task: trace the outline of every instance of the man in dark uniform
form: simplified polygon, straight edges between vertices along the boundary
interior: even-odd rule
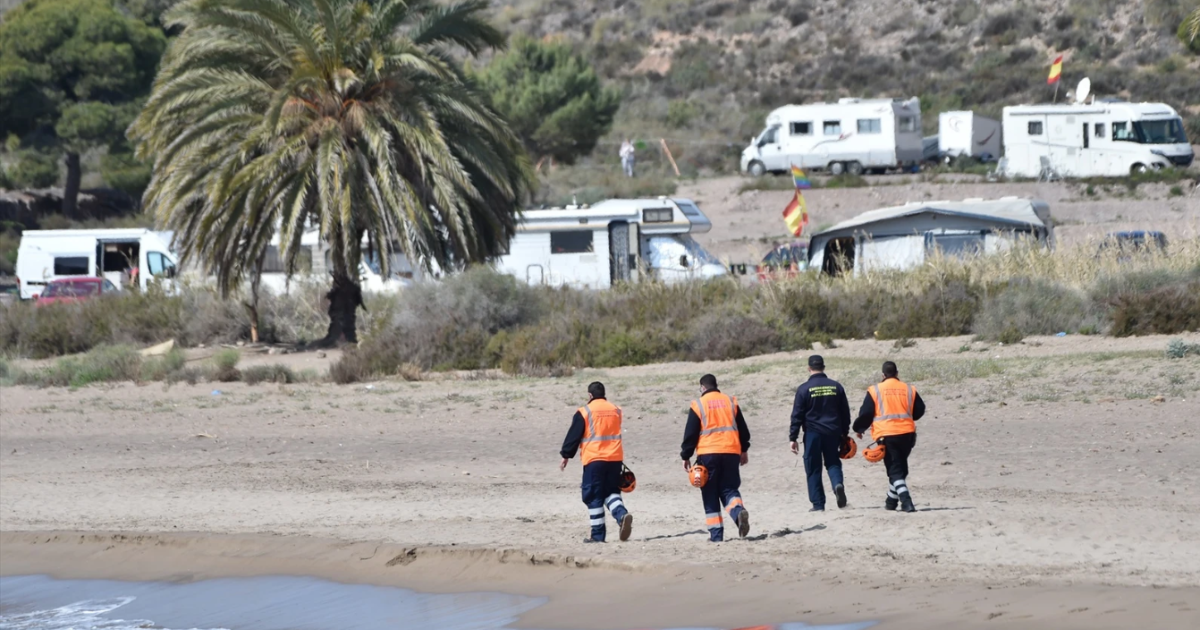
[[[606,535],[605,512],[606,507],[620,527],[619,540],[629,540],[633,519],[622,501],[620,489],[623,467],[622,421],[623,413],[619,407],[607,401],[604,385],[598,381],[588,385],[589,402],[578,409],[562,445],[560,470],[564,470],[579,449],[583,463],[582,498],[589,511],[590,535],[584,542],[595,543],[605,542]]]
[[[824,510],[826,497],[821,476],[822,463],[826,469],[840,509],[847,505],[841,461],[839,451],[850,430],[850,411],[847,397],[843,386],[825,375],[823,357],[813,354],[808,361],[810,378],[797,389],[791,419],[789,439],[792,452],[799,453],[798,437],[802,430],[804,435],[804,460],[809,497],[813,507],[810,511],[819,512]]]
[[[908,458],[916,442],[915,422],[925,414],[925,404],[915,388],[899,380],[897,364],[887,360],[882,367],[883,381],[869,388],[853,427],[859,438],[870,428],[872,440],[884,446],[884,462],[889,481],[885,510],[896,510],[898,506],[905,512],[916,512],[907,483],[908,467]]]
[[[746,538],[750,528],[749,516],[740,493],[740,466],[747,464],[750,444],[750,433],[737,399],[720,392],[715,375],[707,374],[700,379],[700,398],[692,403],[685,425],[684,437],[681,446],[681,456],[685,471],[691,471],[691,456],[696,453],[696,465],[703,466],[708,472],[708,481],[700,488],[711,542],[723,542],[723,518],[721,513],[722,503],[738,527],[739,537]]]

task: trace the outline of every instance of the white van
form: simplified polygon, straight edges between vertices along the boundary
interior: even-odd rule
[[[525,211],[508,251],[496,264],[496,269],[531,284],[602,289],[623,281],[636,282],[645,278],[673,282],[722,276],[728,272],[724,266],[692,239],[690,235],[710,231],[713,225],[692,200],[661,197],[656,199],[613,199],[590,206],[568,206],[564,208]]]
[[[991,161],[1000,158],[1002,147],[1002,129],[999,121],[978,115],[971,111],[953,111],[939,113],[938,153],[941,158],[969,157],[985,161]]]
[[[1003,111],[1005,174],[1014,177],[1035,177],[1053,175],[1068,177],[1115,177],[1173,166],[1185,168],[1191,165],[1194,155],[1179,114],[1170,106],[1160,103],[1101,102],[1086,104],[1028,105],[1006,107]]]
[[[23,233],[19,246],[16,267],[21,299],[37,298],[51,280],[70,277],[103,277],[119,287],[127,287],[134,281],[143,291],[153,283],[164,283],[171,288],[175,286],[177,259],[160,233],[145,229],[80,229],[76,230],[28,230]]]
[[[876,172],[918,164],[922,158],[923,146],[920,104],[916,97],[907,100],[842,98],[836,103],[822,103],[784,106],[773,111],[767,116],[765,128],[742,153],[740,166],[742,171],[757,177],[767,172],[780,173],[788,171],[792,165],[805,169],[824,169],[835,175],[845,172],[857,175],[869,169]]]
[[[363,257],[358,269],[359,282],[363,291],[369,293],[395,293],[426,277],[421,268],[413,266],[404,254],[394,249],[390,259],[390,275],[383,277],[378,252],[366,252],[367,242],[364,238]],[[319,230],[309,229],[302,235],[297,270],[293,280],[313,277],[326,278],[331,272],[331,252],[327,244],[320,239]],[[261,285],[276,294],[285,294],[289,288],[289,280],[284,262],[280,256],[278,235],[273,238],[265,257]]]

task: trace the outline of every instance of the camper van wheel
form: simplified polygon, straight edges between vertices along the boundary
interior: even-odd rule
[[[828,166],[828,170],[831,175],[840,175],[844,172],[845,168],[844,164],[840,162],[831,162]]]
[[[864,169],[861,163],[857,161],[852,161],[846,164],[846,170],[850,175],[859,176],[863,174]]]
[[[1139,174],[1143,174],[1147,172],[1148,168],[1143,164],[1138,163],[1131,166],[1131,174],[1135,175]]]
[[[763,163],[758,161],[754,161],[749,164],[748,171],[751,176],[756,177],[762,177],[765,173],[765,167]]]

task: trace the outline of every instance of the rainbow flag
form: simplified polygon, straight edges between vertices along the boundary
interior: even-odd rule
[[[809,220],[805,200],[798,189],[794,195],[793,199],[783,211],[783,217],[790,233],[797,237],[802,235],[803,231]]]
[[[802,170],[794,165],[792,165],[791,170],[792,176],[797,190],[805,190],[811,188],[811,183]]]
[[[1051,67],[1047,82],[1048,85],[1057,83],[1060,79],[1063,65],[1063,55],[1059,55],[1054,61]]]

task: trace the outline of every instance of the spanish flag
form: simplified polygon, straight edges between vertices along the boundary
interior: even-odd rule
[[[1063,55],[1059,55],[1054,61],[1051,67],[1047,81],[1048,85],[1057,83],[1060,79],[1062,71],[1063,61]]]
[[[789,231],[795,236],[801,236],[804,228],[808,223],[808,215],[805,200],[798,189],[794,194],[793,200],[787,206],[783,212],[783,217]]]

